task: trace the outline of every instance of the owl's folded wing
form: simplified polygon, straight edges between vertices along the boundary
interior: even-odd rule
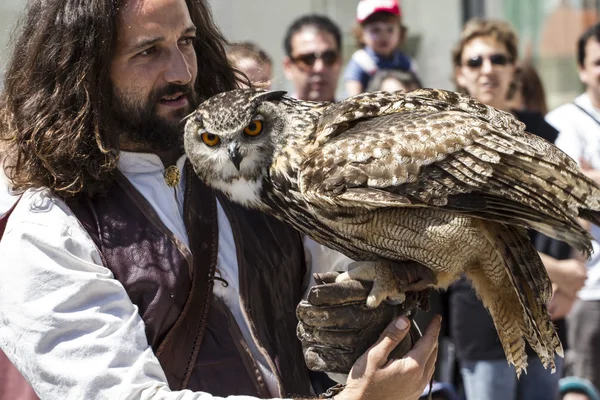
[[[503,121],[491,121],[478,115],[459,110],[441,111],[432,108],[423,107],[352,122],[345,131],[328,137],[304,162],[299,178],[301,191],[317,213],[320,209],[325,214],[343,213],[346,208],[375,209],[385,207],[437,207],[481,218],[527,226],[562,239],[574,233],[587,243],[587,233],[577,224],[577,217],[582,216],[598,223],[598,214],[589,210],[600,208],[600,189],[580,173],[575,162],[553,145],[540,138],[523,131],[523,126],[502,112]]]

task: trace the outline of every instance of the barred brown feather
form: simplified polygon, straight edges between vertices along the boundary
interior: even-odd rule
[[[320,242],[357,260],[395,262],[410,260],[423,264],[436,273],[437,287],[444,288],[465,273],[493,318],[508,360],[520,373],[527,366],[526,341],[537,352],[546,367],[554,367],[554,353],[562,354],[562,348],[547,312],[546,303],[551,297],[551,285],[542,263],[523,228],[532,228],[589,252],[591,247],[589,234],[576,222],[579,216],[600,223],[600,189],[580,172],[575,162],[553,145],[524,131],[524,125],[509,114],[484,105],[469,97],[447,91],[426,89],[405,93],[365,93],[334,104],[305,102],[285,97],[282,93],[247,89],[220,94],[203,103],[187,122],[185,137],[186,151],[198,175],[208,184],[244,205],[262,210],[286,222]],[[262,119],[265,131],[259,136],[251,138],[243,136],[243,128],[256,118]],[[205,132],[220,136],[221,145],[213,148],[201,143],[200,134]],[[243,160],[237,171],[227,157],[232,148],[238,148]]]

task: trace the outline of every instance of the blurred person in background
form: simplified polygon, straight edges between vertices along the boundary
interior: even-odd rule
[[[361,0],[357,7],[357,25],[355,32],[358,50],[353,54],[347,66],[344,77],[346,94],[352,96],[366,91],[370,81],[375,73],[380,70],[396,70],[416,72],[416,63],[399,49],[405,41],[407,29],[402,25],[402,15],[400,7],[396,0]]]
[[[317,101],[334,101],[341,69],[341,62],[342,36],[339,28],[329,17],[313,14],[302,16],[291,23],[284,37],[284,49],[286,55],[283,60],[283,66],[285,77],[292,83],[294,90],[292,96],[300,100]]]
[[[600,400],[600,395],[592,383],[587,379],[576,377],[565,377],[560,380],[560,400]]]
[[[587,275],[583,267],[582,261],[572,258],[575,254],[567,244],[551,238],[541,233],[536,233],[534,237],[536,248],[540,251],[540,255],[546,266],[554,272],[554,276],[559,275],[558,280],[564,282],[560,287],[553,282],[554,299],[548,309],[555,319],[565,317],[570,311],[578,298],[577,293]],[[541,118],[546,115],[548,110],[544,86],[541,78],[535,67],[527,61],[517,63],[514,88],[514,92],[509,102],[511,111],[516,114],[519,119],[527,124],[528,130],[534,133],[548,131],[548,122]],[[553,135],[546,140],[554,139],[556,143],[557,138]],[[552,254],[557,258],[548,257],[547,254]],[[564,342],[565,349],[569,348]]]
[[[528,111],[538,113],[544,116],[548,113],[545,90],[542,81],[535,67],[530,62],[526,61],[517,63],[515,90],[511,100],[511,108],[517,111]]]
[[[544,368],[539,359],[532,350],[528,350],[529,355],[527,374],[517,379],[514,367],[508,364],[490,315],[476,296],[469,283],[464,278],[451,287],[449,299],[451,335],[455,343],[467,399],[508,400],[514,399],[527,400],[542,400],[555,399],[558,395],[558,381],[561,375],[562,358],[556,357],[557,372],[553,374]],[[515,91],[516,66],[518,46],[516,33],[508,23],[495,20],[473,19],[466,24],[452,54],[457,90],[470,95],[483,103],[514,114],[516,118],[524,122],[528,131],[553,142],[558,132],[544,121],[542,113],[512,109],[511,96]],[[553,243],[542,250],[547,254],[540,254],[556,290],[549,308],[553,319],[557,325],[559,336],[564,339],[565,328],[563,319],[573,302],[572,294],[582,286],[585,279],[585,269],[580,261],[569,259],[570,248]],[[537,232],[531,232],[533,242],[537,244]]]
[[[269,55],[260,47],[254,43],[250,42],[237,42],[228,44],[227,51],[227,58],[233,67],[243,73],[249,79],[249,85],[244,85],[245,88],[251,86],[267,90],[271,88],[272,78],[272,61]],[[244,81],[243,76],[239,81]]]
[[[367,92],[380,91],[385,91],[392,92],[401,90],[405,92],[408,92],[422,87],[420,80],[413,72],[396,70],[380,70],[374,75],[367,88]]]
[[[560,132],[555,144],[577,161],[586,175],[600,184],[600,22],[582,34],[577,43],[577,60],[580,81],[585,85],[585,92],[577,97],[570,103],[561,106],[550,112],[545,119]],[[591,381],[596,387],[600,387],[600,246],[600,226],[589,225],[590,232],[595,240],[593,244],[594,252],[591,258],[586,262],[588,277],[584,287],[578,294],[580,300],[574,306],[568,321],[568,343],[569,349],[566,356],[566,374],[585,378]]]

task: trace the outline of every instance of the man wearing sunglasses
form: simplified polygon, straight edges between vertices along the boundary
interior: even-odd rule
[[[294,88],[293,96],[301,100],[320,101],[334,101],[341,69],[341,35],[339,27],[327,17],[313,14],[300,17],[289,26],[284,39],[284,47],[286,54],[283,61],[284,72],[287,79],[291,81]]]
[[[584,173],[591,179],[600,184],[600,23],[596,23],[582,34],[577,42],[577,61],[579,77],[585,88],[585,92],[578,96],[574,100],[555,109],[546,116],[546,120],[560,132],[555,144],[578,162]],[[593,225],[588,228],[595,240],[593,243],[594,253],[590,259],[586,261],[587,279],[584,286],[577,294],[579,300],[574,305],[568,319],[568,350],[565,358],[567,375],[576,376],[590,380],[596,387],[600,387],[600,359],[597,355],[600,351],[600,343],[597,339],[600,335],[600,250],[600,226]]]

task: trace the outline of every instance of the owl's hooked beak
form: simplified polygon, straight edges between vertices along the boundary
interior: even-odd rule
[[[232,162],[237,170],[239,171],[240,169],[240,165],[243,159],[243,157],[240,152],[240,148],[238,143],[234,142],[228,146],[229,157]]]

